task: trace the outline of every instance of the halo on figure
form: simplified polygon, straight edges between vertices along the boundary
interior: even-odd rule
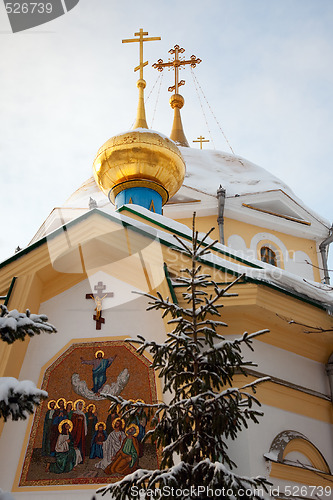
[[[86,410],[88,411],[90,407],[93,407],[93,413],[97,412],[96,411],[96,407],[95,404],[91,403],[90,404],[86,406]]]
[[[56,403],[56,406],[59,410],[60,409],[59,402],[62,400],[64,403],[64,408],[66,405],[66,399],[62,397],[58,399]]]
[[[74,402],[74,406],[75,410],[77,410],[77,406],[80,401],[83,405],[82,410],[83,411],[85,407],[85,403],[84,400],[80,399],[78,399]]]
[[[50,405],[53,401],[54,402],[56,407],[57,401],[52,399],[52,400],[49,401],[47,406],[49,410],[53,409],[50,407]]]
[[[134,427],[136,430],[135,434],[132,435],[135,437],[137,437],[139,433],[139,429],[138,425],[134,424],[129,424],[126,429],[125,432],[126,435],[128,435],[127,433],[130,428]]]
[[[140,399],[135,400],[136,403],[140,403],[145,404],[145,401],[144,400],[139,398]]]
[[[101,350],[99,350],[95,352],[95,358],[97,358],[98,354],[101,353],[103,358],[104,358],[104,354],[105,355],[103,351]]]
[[[97,423],[96,423],[95,427],[95,431],[98,431],[98,427],[101,425],[103,426],[103,430],[107,429],[106,428],[106,426],[105,422],[99,422]]]
[[[73,401],[69,400],[68,402],[67,400],[66,406],[66,410],[69,403],[70,404],[72,405],[72,408],[74,408],[74,404]]]
[[[122,429],[124,429],[126,425],[125,422],[125,420],[119,417],[118,417],[114,419],[112,423],[112,426],[114,430],[115,428],[116,422],[119,421],[122,423]]]
[[[73,428],[73,424],[71,420],[67,419],[65,419],[61,421],[58,425],[58,429],[60,434],[62,434],[62,428],[65,423],[69,424],[69,431],[71,432]]]

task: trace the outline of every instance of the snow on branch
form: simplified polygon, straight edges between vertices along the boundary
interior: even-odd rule
[[[224,298],[237,296],[231,289],[243,279],[243,274],[222,287],[207,274],[201,273],[199,259],[209,251],[213,244],[207,242],[208,234],[200,241],[193,217],[192,242],[185,242],[176,236],[176,240],[189,257],[190,265],[180,271],[181,277],[177,280],[183,287],[182,300],[178,303],[162,296],[158,291],[155,296],[143,293],[148,299],[148,310],[160,310],[164,318],[169,313],[168,323],[174,330],[167,332],[164,342],[157,343],[142,336],[127,341],[136,345],[137,352],[141,354],[148,350],[152,357],[152,366],[163,381],[163,393],[170,392],[171,396],[166,402],[157,402],[153,404],[134,403],[119,396],[110,398],[120,417],[133,416],[144,408],[148,415],[149,427],[144,439],[161,451],[160,470],[139,469],[114,483],[99,489],[98,493],[108,495],[115,500],[132,500],[134,487],[147,491],[173,487],[183,491],[182,500],[207,500],[207,495],[205,491],[198,495],[198,488],[224,488],[232,493],[223,494],[224,500],[245,500],[242,491],[247,490],[246,500],[261,500],[264,496],[257,491],[267,491],[268,480],[261,477],[250,478],[238,476],[229,471],[236,466],[229,454],[228,440],[237,438],[239,433],[251,423],[258,423],[263,413],[259,410],[260,402],[255,396],[257,384],[266,382],[269,378],[254,380],[240,388],[234,387],[234,376],[239,373],[247,377],[246,367],[257,365],[243,358],[242,347],[250,346],[255,338],[268,332],[264,329],[253,333],[246,332],[234,340],[227,340],[218,332],[228,326],[222,319],[218,321]],[[163,494],[159,498],[174,497],[173,493]],[[180,463],[175,465],[176,458]]]
[[[20,381],[12,377],[2,377],[0,380],[0,418],[3,418],[5,422],[10,416],[14,421],[18,420],[22,420],[26,419],[28,415],[33,413],[34,409],[34,405],[39,405],[42,399],[47,398],[48,394],[44,391],[37,388],[33,382],[28,380]]]
[[[8,311],[7,307],[3,305],[0,305],[0,335],[2,340],[10,344],[19,339],[22,340],[27,336],[31,337],[42,332],[55,333],[56,329],[52,324],[48,323],[48,319],[46,315],[31,314],[28,308],[25,313],[21,313],[16,310]]]

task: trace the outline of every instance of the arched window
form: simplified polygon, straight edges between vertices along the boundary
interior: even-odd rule
[[[277,259],[276,254],[272,249],[267,246],[263,246],[262,248],[261,246],[260,253],[261,261],[265,262],[274,266],[277,266]]]
[[[289,430],[285,430],[277,435],[274,439],[270,447],[269,453],[264,454],[265,458],[273,462],[286,465],[301,466],[305,469],[311,467],[326,474],[330,474],[330,469],[324,457],[315,445],[311,443],[307,437],[297,431]]]

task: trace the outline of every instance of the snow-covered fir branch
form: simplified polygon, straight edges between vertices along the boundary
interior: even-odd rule
[[[49,395],[45,391],[38,389],[33,382],[28,380],[20,381],[12,377],[2,377],[0,380],[0,419],[3,418],[5,422],[9,417],[13,420],[25,420],[34,410],[34,405],[39,405],[42,399],[44,399]]]
[[[19,339],[22,340],[27,336],[31,337],[42,332],[52,333],[56,332],[56,328],[52,324],[48,323],[48,319],[46,315],[31,314],[28,308],[25,313],[21,313],[16,310],[8,311],[7,307],[3,305],[0,305],[0,335],[2,340],[10,344]]]
[[[208,489],[221,491],[224,487],[225,494],[222,496],[223,492],[218,495],[225,500],[234,500],[239,498],[238,491],[253,491],[251,498],[254,500],[262,500],[261,490],[268,492],[269,482],[263,477],[248,478],[233,473],[220,462],[212,462],[208,459],[204,459],[192,467],[187,463],[182,461],[166,471],[162,470],[149,470],[141,469],[132,473],[116,483],[98,489],[97,493],[104,495],[111,493],[113,497],[119,500],[124,500],[131,497],[134,486],[134,491],[144,490],[145,491],[155,492],[156,498],[165,498],[168,496],[162,492],[172,494],[172,488],[179,491],[181,489],[184,493],[182,500],[192,500],[196,498],[199,500],[205,500],[209,497],[207,493]],[[200,478],[200,484],[198,484],[198,478]]]

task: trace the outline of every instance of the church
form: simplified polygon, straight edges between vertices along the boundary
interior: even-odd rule
[[[164,399],[163,388],[148,355],[140,355],[127,339],[141,336],[161,343],[170,327],[159,311],[147,311],[148,299],[141,293],[160,294],[182,305],[184,286],[174,281],[189,261],[173,234],[186,243],[190,241],[193,212],[196,216],[197,229],[203,234],[214,226],[212,254],[202,257],[202,268],[216,283],[225,284],[242,275],[233,290],[238,294],[225,300],[221,319],[229,325],[219,332],[229,339],[265,328],[270,332],[254,341],[254,352],[244,350],[244,355],[258,366],[234,378],[237,387],[261,377],[271,377],[257,391],[264,415],[259,425],[251,424],[230,447],[230,455],[237,464],[239,473],[248,476],[265,476],[273,485],[270,498],[332,498],[333,482],[333,334],[333,293],[329,283],[327,260],[328,247],[333,238],[331,224],[304,204],[284,182],[250,161],[233,154],[202,148],[204,140],[200,135],[200,148],[190,148],[180,119],[184,100],[179,91],[179,67],[186,64],[194,67],[202,61],[194,56],[187,60],[181,55],[184,50],[175,44],[170,62],[157,61],[154,66],[160,71],[169,66],[174,70],[175,80],[170,101],[174,116],[170,137],[148,128],[145,113],[143,44],[154,39],[141,29],[129,42],[138,42],[140,47],[137,118],[133,129],[110,138],[97,152],[92,168],[92,176],[78,188],[62,206],[54,209],[42,223],[28,245],[0,264],[0,294],[9,309],[46,314],[58,333],[41,335],[10,345],[0,345],[0,376],[31,380],[49,394],[29,419],[19,422],[7,422],[0,427],[0,488],[10,492],[16,500],[91,499],[98,487],[114,482],[128,472],[113,460],[127,434],[136,436],[138,445],[136,468],[159,468],[160,452],[142,439],[150,424],[144,411],[132,427],[109,410],[110,403],[103,393],[152,404]],[[56,452],[65,449],[67,432],[72,432],[76,451],[56,460]]]

